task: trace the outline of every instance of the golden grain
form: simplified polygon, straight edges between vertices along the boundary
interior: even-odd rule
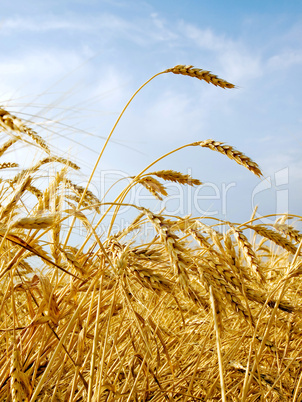
[[[265,280],[265,279],[259,265],[259,262],[255,253],[251,245],[245,235],[239,230],[233,226],[231,226],[232,230],[240,248],[241,248],[245,257],[249,264],[252,269],[262,282],[266,281]]]
[[[281,235],[277,232],[270,229],[262,225],[251,225],[253,226],[248,226],[261,236],[270,240],[279,246],[285,249],[291,253],[294,254],[296,253],[297,249],[290,241]]]
[[[0,127],[6,131],[14,131],[18,133],[23,133],[27,135],[34,140],[35,143],[45,151],[50,154],[50,152],[49,148],[44,140],[34,131],[30,128],[25,125],[22,120],[21,120],[15,116],[12,115],[7,111],[3,109],[0,109]]]
[[[284,234],[297,243],[299,243],[302,239],[302,235],[298,230],[294,229],[294,227],[290,225],[282,224],[275,223],[274,226],[275,229],[280,232]]]
[[[212,139],[209,139],[195,144],[202,147],[206,147],[212,150],[216,151],[225,155],[231,159],[236,161],[239,164],[245,167],[257,176],[259,177],[263,175],[258,165],[247,156],[242,153],[231,146],[230,145],[226,145],[222,142],[216,141]]]
[[[67,175],[69,168],[78,169],[77,164],[51,154],[41,137],[18,118],[0,109],[0,127],[13,137],[0,147],[0,156],[19,140],[28,137],[49,154],[33,166],[22,170],[11,179],[2,178],[0,193],[0,401],[116,401],[155,401],[226,400],[251,402],[256,400],[297,402],[302,391],[301,382],[302,281],[301,234],[295,226],[294,216],[289,214],[270,225],[246,223],[241,225],[211,218],[166,215],[167,211],[154,212],[141,205],[125,204],[140,214],[136,217],[123,215],[116,217],[117,230],[107,234],[108,216],[100,211],[100,201],[93,193],[77,184]],[[158,198],[167,197],[166,187],[161,181],[193,186],[202,184],[199,180],[173,170],[160,170],[148,173],[150,166],[134,178],[131,185],[142,185]],[[206,147],[226,155],[258,176],[262,174],[257,164],[234,148],[213,139],[188,145]],[[187,66],[177,66],[165,71],[195,77],[224,88],[233,88],[230,84],[207,71]],[[48,169],[49,184],[41,184],[42,171],[47,163],[63,164],[63,170]],[[127,188],[111,205],[123,205]],[[249,240],[244,233],[248,228],[253,236]],[[13,162],[4,162],[3,167],[13,167]],[[98,215],[99,221],[95,224],[92,215]],[[291,219],[291,225],[284,224]]]
[[[86,203],[85,205],[90,206],[88,207],[95,209],[99,214],[100,210],[99,207],[100,203],[99,199],[89,190],[85,191],[84,187],[78,185],[74,183],[70,180],[69,179],[65,179],[65,183],[66,187],[71,189],[75,194],[76,198],[75,199],[77,203],[79,203],[83,193],[85,192],[84,200],[82,202]]]
[[[17,189],[13,192],[7,205],[0,210],[0,220],[4,220],[3,219],[8,217],[13,211],[21,197],[26,190],[28,185],[30,185],[31,181],[31,177],[27,176],[20,184]]]
[[[157,180],[154,178],[150,176],[145,176],[140,179],[136,182],[144,186],[150,193],[154,195],[157,199],[162,200],[162,198],[159,194],[164,195],[162,196],[167,196],[168,194],[165,187]]]
[[[0,163],[0,169],[13,168],[20,166],[16,163],[6,162],[2,163]]]
[[[190,175],[186,174],[183,174],[179,172],[171,170],[163,170],[159,171],[156,171],[148,174],[150,175],[154,175],[165,180],[175,182],[182,184],[186,184],[192,186],[197,185],[201,185],[202,183],[201,181],[197,179],[193,179]]]
[[[217,77],[217,75],[212,74],[210,71],[204,70],[197,68],[195,68],[191,65],[178,65],[174,67],[163,71],[166,73],[173,72],[171,73],[185,75],[198,78],[198,79],[203,80],[216,86],[218,86],[222,88],[233,88],[236,86],[222,79]]]
[[[39,215],[31,217],[27,217],[19,219],[13,222],[12,223],[12,227],[18,228],[29,229],[41,229],[49,227],[51,227],[55,224],[57,216],[59,215],[52,214],[54,215],[49,215],[43,216]]]
[[[18,139],[17,138],[14,138],[10,139],[6,142],[0,147],[0,158],[3,155],[8,148],[18,141]]]

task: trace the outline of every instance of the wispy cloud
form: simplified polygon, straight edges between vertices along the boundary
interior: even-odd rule
[[[18,16],[13,18],[3,19],[0,23],[1,34],[7,36],[13,34],[18,34],[22,32],[44,32],[60,30],[66,30],[87,31],[91,30],[91,25],[84,23],[77,18],[72,20],[56,18],[55,16],[49,16],[46,18],[40,15],[33,17],[20,17]]]
[[[54,83],[59,82],[58,86],[53,88],[54,92],[60,90],[66,105],[82,104],[85,115],[93,116],[89,120],[89,127],[102,130],[101,135],[106,135],[111,127],[115,116],[107,119],[105,114],[118,113],[138,84],[159,68],[172,67],[174,63],[196,63],[196,67],[211,69],[215,73],[243,88],[235,91],[224,91],[196,80],[188,85],[186,81],[187,77],[160,78],[139,94],[139,102],[134,106],[140,111],[132,114],[132,109],[128,110],[120,128],[128,130],[126,139],[136,144],[145,141],[156,144],[147,149],[153,155],[159,153],[158,142],[171,149],[173,145],[217,135],[218,140],[231,140],[232,145],[245,142],[252,153],[257,154],[263,126],[262,119],[265,113],[262,105],[271,105],[271,99],[282,98],[283,92],[272,83],[269,91],[264,86],[272,80],[271,74],[275,73],[274,80],[282,72],[289,75],[291,68],[301,65],[302,61],[300,30],[297,26],[280,30],[266,41],[241,32],[237,36],[222,32],[217,25],[206,26],[183,19],[176,19],[149,6],[147,13],[126,14],[99,9],[99,12],[82,15],[69,11],[59,15],[51,14],[18,16],[2,19],[0,26],[2,37],[11,44],[0,61],[0,74],[4,78],[1,89],[6,98],[16,98],[25,94],[40,94]],[[292,172],[298,179],[301,171],[299,160],[295,157],[282,158],[283,146],[277,143],[274,155],[267,155],[267,159],[263,158],[265,168],[275,170],[281,164],[294,165]],[[271,140],[277,114],[282,113],[282,105],[275,103],[272,108],[268,107],[266,119],[271,121],[271,129],[266,127],[265,135]],[[248,120],[251,114],[259,111],[258,132],[253,132],[243,120]],[[78,93],[66,101],[64,95],[76,81]],[[54,105],[60,95],[55,94],[52,99]],[[292,102],[296,105],[300,100],[293,96]],[[280,129],[277,136],[282,136],[285,130]],[[253,31],[253,20],[247,30]],[[165,82],[165,91],[158,81]],[[260,144],[269,148],[269,142]],[[90,59],[99,52],[100,56]],[[245,129],[238,133],[238,127]],[[72,75],[77,66],[81,67]]]
[[[223,68],[223,72],[227,72],[228,76],[235,80],[240,81],[242,77],[249,79],[262,75],[260,55],[250,50],[248,46],[240,38],[237,40],[233,40],[225,35],[217,34],[214,30],[209,28],[201,29],[189,23],[181,22],[179,27],[183,32],[188,41],[192,41],[197,48],[205,50],[211,53],[216,60]]]
[[[293,66],[297,66],[302,64],[302,48],[300,49],[292,49],[288,48],[290,49],[283,49],[277,54],[276,54],[268,59],[267,64],[267,68],[275,71],[287,69]]]
[[[0,31],[3,36],[17,35],[24,33],[47,33],[53,31],[63,31],[91,34],[104,34],[107,38],[113,35],[116,37],[123,35],[131,39],[134,43],[143,44],[147,42],[153,41],[157,42],[174,40],[179,36],[168,27],[169,24],[156,13],[152,13],[146,18],[135,17],[132,21],[116,14],[106,12],[95,15],[83,16],[79,17],[78,15],[68,14],[64,17],[59,17],[51,14],[46,16],[38,15],[30,17],[22,17],[18,16],[0,20]]]

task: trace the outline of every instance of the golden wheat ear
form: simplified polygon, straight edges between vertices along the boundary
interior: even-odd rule
[[[245,167],[250,171],[256,175],[256,176],[261,177],[262,173],[257,163],[247,156],[241,152],[237,150],[231,146],[223,143],[223,142],[216,141],[212,139],[207,139],[207,140],[199,142],[192,144],[198,146],[205,147],[218,152],[237,162],[239,164]]]
[[[197,179],[193,179],[190,175],[186,174],[183,174],[179,172],[171,170],[162,170],[160,171],[156,171],[151,173],[147,173],[150,175],[154,175],[158,177],[163,179],[163,180],[175,182],[180,184],[193,186],[196,185],[202,185],[201,181]]]
[[[218,86],[224,89],[226,88],[231,89],[231,88],[235,88],[235,85],[226,81],[211,73],[210,71],[197,68],[195,68],[191,65],[178,65],[176,66],[168,69],[164,71],[164,73],[173,72],[171,73],[185,75],[197,78],[201,80],[203,80],[216,86]]]
[[[35,131],[28,127],[22,120],[11,114],[7,110],[0,108],[0,130],[8,131],[12,131],[18,134],[22,133],[30,137],[34,142],[38,146],[43,149],[46,153],[50,154],[50,150],[47,144],[42,137],[38,135]],[[21,137],[22,141],[24,139]]]

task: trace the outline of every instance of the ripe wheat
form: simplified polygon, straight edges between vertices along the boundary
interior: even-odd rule
[[[201,80],[203,80],[216,86],[218,86],[222,88],[233,88],[236,86],[224,80],[217,77],[217,75],[212,74],[210,71],[204,70],[197,68],[192,67],[194,66],[188,65],[178,65],[174,67],[163,71],[166,73],[171,72],[175,74],[187,75],[188,76],[195,77]]]
[[[295,224],[293,215],[277,218],[275,225],[264,225],[254,218],[244,224],[225,222],[214,217],[170,216],[165,209],[156,213],[144,205],[127,204],[125,198],[138,185],[143,186],[158,199],[168,196],[168,181],[182,185],[201,186],[202,182],[178,171],[169,169],[150,172],[153,163],[137,176],[132,176],[132,181],[112,203],[106,193],[105,213],[101,202],[88,188],[97,163],[85,188],[77,184],[69,174],[70,169],[79,170],[77,164],[52,153],[44,140],[20,119],[1,108],[0,113],[0,128],[12,137],[0,146],[0,157],[13,146],[17,149],[24,144],[37,145],[49,154],[30,167],[21,166],[21,170],[7,178],[1,178],[0,203],[0,400],[7,401],[131,401],[243,400],[249,402],[257,400],[297,402],[301,394],[302,312],[301,282],[302,278],[301,235]],[[258,176],[262,175],[260,167],[247,156],[230,146],[214,140],[205,140],[183,146],[201,146],[222,153]],[[234,88],[231,84],[206,70],[180,65],[154,76],[170,72],[194,77],[224,88]],[[130,212],[129,223],[111,231],[124,217],[114,213],[107,230],[108,216],[111,208],[125,206],[139,213],[134,219]],[[49,162],[61,168],[48,170],[49,185],[38,181]],[[0,168],[18,167],[13,161],[0,163]],[[253,234],[251,239],[246,238],[246,228]],[[284,224],[291,219],[292,225]]]

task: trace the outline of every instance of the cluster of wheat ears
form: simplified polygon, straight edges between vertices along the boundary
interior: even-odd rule
[[[254,217],[242,224],[212,219],[212,225],[204,223],[203,217],[171,217],[163,212],[158,214],[141,205],[131,205],[138,215],[128,227],[114,234],[111,229],[128,194],[136,186],[143,186],[159,199],[167,196],[166,180],[185,185],[198,186],[203,184],[189,175],[172,170],[154,171],[153,166],[162,156],[134,177],[113,202],[106,202],[105,212],[99,212],[104,204],[88,188],[108,142],[120,118],[135,95],[157,75],[170,72],[194,77],[223,88],[234,88],[231,84],[205,70],[179,65],[155,75],[135,93],[123,110],[106,141],[85,188],[70,180],[70,170],[80,168],[71,161],[54,155],[47,143],[26,122],[0,108],[0,127],[5,139],[0,148],[0,157],[9,149],[23,143],[40,149],[44,156],[33,166],[1,180],[0,203],[1,226],[0,231],[1,266],[0,273],[0,401],[186,401],[302,401],[302,341],[301,234],[291,223],[302,218],[294,215],[276,216],[273,225],[264,224]],[[258,165],[248,157],[231,146],[214,140],[204,140],[185,145],[171,153],[190,146],[208,148],[223,154],[260,177],[262,173]],[[42,169],[51,164],[57,168],[47,187],[39,188],[37,179]],[[139,244],[136,235],[147,225],[153,225],[154,237]],[[106,234],[99,235],[98,228],[109,211],[113,214]],[[73,233],[76,224],[82,228],[81,244],[76,246]],[[17,163],[0,163],[0,169],[17,168]],[[91,211],[96,215],[91,219]]]

